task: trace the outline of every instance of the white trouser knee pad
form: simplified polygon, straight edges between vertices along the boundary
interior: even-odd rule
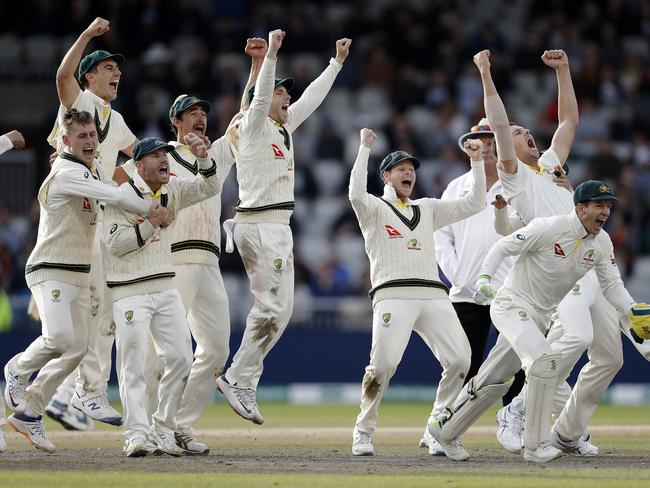
[[[524,447],[533,450],[537,449],[540,443],[550,439],[550,421],[552,406],[558,379],[559,365],[562,355],[558,353],[552,353],[543,355],[535,360],[528,369],[526,397],[524,402],[525,410]]]
[[[462,435],[487,409],[507,392],[512,384],[513,378],[505,382],[496,384],[483,386],[477,390],[475,386],[475,376],[463,388],[454,402],[452,409],[446,408],[438,419],[441,425],[441,433],[444,439],[452,440]]]

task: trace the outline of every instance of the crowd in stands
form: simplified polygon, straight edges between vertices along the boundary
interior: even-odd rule
[[[220,136],[237,110],[250,63],[243,51],[246,37],[265,37],[270,28],[280,27],[288,32],[279,58],[278,75],[295,77],[294,101],[333,55],[336,38],[352,37],[351,54],[323,106],[295,133],[296,163],[296,208],[292,222],[295,236],[297,307],[308,309],[317,297],[363,296],[369,288],[368,264],[359,230],[347,197],[348,174],[357,153],[359,128],[369,127],[380,135],[371,159],[368,191],[381,192],[377,163],[391,150],[405,150],[421,158],[415,197],[439,197],[449,181],[469,170],[467,158],[459,149],[456,140],[483,116],[482,86],[471,56],[481,49],[491,49],[494,78],[512,120],[531,129],[540,148],[547,148],[557,123],[556,83],[553,72],[539,60],[544,49],[557,48],[567,51],[580,110],[580,123],[569,165],[573,186],[591,177],[608,180],[622,197],[606,227],[621,254],[619,264],[624,277],[634,274],[636,256],[650,253],[650,3],[632,0],[391,1],[322,1],[115,0],[89,1],[38,0],[34,2],[0,2],[0,83],[20,83],[28,100],[31,86],[46,84],[54,91],[54,74],[65,50],[96,15],[111,20],[111,31],[91,46],[126,55],[117,99],[113,104],[139,138],[154,136],[171,139],[167,109],[178,94],[191,93],[211,101],[213,109],[209,116],[208,133],[213,139]],[[38,204],[28,212],[16,212],[13,203],[0,197],[0,287],[12,294],[28,293],[22,273],[36,235]],[[34,187],[23,190],[35,196],[51,151],[45,142],[58,107],[30,106],[26,99],[25,109],[41,111],[34,127],[11,127],[0,113],[0,133],[16,128],[26,133],[27,145],[36,151],[37,176]],[[248,287],[238,256],[222,254],[221,266],[230,293],[246,296]],[[229,218],[238,195],[234,169],[223,191],[223,219]]]

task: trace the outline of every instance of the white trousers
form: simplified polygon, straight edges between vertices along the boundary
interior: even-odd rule
[[[453,403],[457,392],[461,389],[470,366],[471,350],[469,342],[448,297],[436,299],[420,300],[384,299],[375,304],[373,313],[372,342],[369,365],[366,367],[362,385],[361,400],[361,411],[357,418],[355,428],[363,432],[372,433],[376,429],[379,405],[390,380],[398,367],[413,330],[418,333],[439,361],[443,369],[431,415],[437,416],[444,408]]]
[[[234,238],[249,279],[251,292],[254,297],[254,304],[247,318],[246,325],[241,344],[226,375],[227,381],[238,386],[256,389],[263,370],[263,360],[282,335],[290,319],[293,307],[294,285],[293,250],[293,239],[289,225],[266,223],[255,224],[235,223]]]
[[[590,419],[607,388],[622,366],[623,360],[622,345],[618,314],[612,305],[605,299],[595,273],[591,272],[582,278],[560,303],[557,310],[557,318],[549,334],[548,339],[553,350],[562,354],[562,359],[558,361],[559,369],[558,380],[560,385],[554,399],[554,414],[559,417],[555,427],[557,431],[566,437],[575,440],[586,430]],[[573,390],[565,388],[566,379],[586,349],[590,361],[583,367]],[[523,396],[520,395],[512,401],[515,409],[523,411]]]
[[[145,405],[147,372],[146,367],[146,355],[148,343],[151,337],[157,354],[164,363],[164,370],[161,377],[157,408],[153,416],[153,427],[159,430],[175,431],[176,427],[174,419],[177,413],[184,387],[189,375],[192,361],[192,354],[190,333],[181,299],[178,290],[172,289],[160,292],[128,297],[115,301],[113,305],[114,319],[116,326],[116,361],[121,401],[124,409],[124,435],[128,440],[138,435],[145,435],[149,431],[150,425]]]
[[[68,404],[76,388],[81,396],[87,395],[92,397],[106,392],[111,370],[111,355],[114,341],[112,299],[110,290],[106,285],[105,270],[108,269],[110,254],[103,239],[102,222],[98,221],[93,248],[90,277],[90,308],[88,349],[77,370],[73,371],[58,388],[53,398],[61,403]]]
[[[222,372],[229,355],[230,321],[228,298],[219,268],[201,264],[185,264],[175,266],[175,287],[179,290],[182,301],[187,312],[187,318],[192,337],[196,343],[194,359],[176,418],[177,431],[190,433],[192,427],[205,411],[213,399],[216,379]],[[147,354],[148,373],[147,392],[147,409],[150,414],[154,413],[159,383],[164,365],[158,358],[152,344]]]
[[[42,335],[32,342],[24,352],[13,357],[9,363],[9,369],[22,377],[28,377],[38,370],[37,376],[26,390],[26,401],[28,406],[39,415],[43,413],[45,406],[59,385],[79,364],[87,349],[90,312],[90,298],[89,289],[54,280],[47,280],[31,287],[31,291],[39,311],[42,324]]]

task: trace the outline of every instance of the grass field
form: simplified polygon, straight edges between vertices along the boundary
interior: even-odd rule
[[[138,459],[127,459],[121,452],[122,441],[119,429],[97,424],[96,430],[88,433],[69,433],[48,419],[46,427],[58,451],[50,456],[37,451],[23,438],[14,433],[8,433],[9,450],[0,456],[0,487],[72,487],[94,485],[100,487],[136,487],[276,486],[343,487],[450,486],[538,487],[557,486],[568,488],[576,486],[650,486],[650,407],[599,407],[590,429],[601,453],[597,458],[565,457],[543,466],[532,466],[523,463],[520,456],[510,454],[500,449],[495,439],[494,409],[490,410],[464,437],[464,444],[473,455],[467,463],[455,463],[443,457],[431,457],[417,445],[430,409],[428,404],[387,403],[381,407],[379,428],[374,437],[376,457],[358,459],[350,454],[351,430],[358,408],[350,405],[300,406],[266,403],[260,406],[266,421],[260,428],[237,417],[224,402],[216,402],[197,426],[199,436],[212,448],[208,456],[174,458],[167,456],[150,456]]]

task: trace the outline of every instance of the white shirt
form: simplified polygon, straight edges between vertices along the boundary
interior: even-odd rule
[[[497,242],[502,236],[495,231],[493,220],[493,212],[491,202],[503,191],[501,183],[498,179],[487,192],[485,207],[480,212],[435,231],[436,256],[439,266],[452,284],[449,295],[452,302],[462,302],[475,303],[472,296],[476,290],[475,284],[480,275],[479,271],[485,256],[493,244]],[[467,195],[471,188],[473,180],[471,171],[450,182],[447,188],[441,196],[441,200],[451,200],[461,198]],[[514,263],[515,258],[507,257],[499,266],[492,278],[493,289],[498,289],[502,285],[507,273]]]
[[[625,288],[615,261],[612,242],[608,234],[601,230],[596,236],[588,234],[574,211],[567,215],[535,219],[527,226],[504,238],[494,245],[484,260],[480,273],[492,276],[505,256],[518,256],[514,266],[506,277],[504,285],[497,293],[497,297],[502,296],[515,295],[523,297],[529,303],[545,314],[550,313],[578,281],[591,269],[595,270],[605,297],[619,312],[627,313],[634,301]]]
[[[3,135],[1,136],[0,137],[0,154],[2,154],[10,150],[14,147],[12,142],[8,136],[7,135]]]
[[[96,157],[96,163],[103,181],[111,180],[114,172],[119,151],[127,148],[135,142],[136,138],[126,124],[121,114],[111,108],[110,104],[87,89],[80,92],[71,107],[80,111],[86,111],[95,117],[95,123],[99,141]],[[60,105],[58,115],[53,128],[47,141],[61,153],[62,147],[62,119],[67,110],[64,106]]]
[[[551,147],[540,158],[538,162],[541,171],[536,171],[519,160],[516,173],[507,173],[498,169],[498,173],[503,187],[503,196],[515,210],[525,224],[529,223],[535,218],[569,214],[574,210],[573,197],[572,193],[556,184],[553,180],[553,167],[560,164],[559,158]]]

